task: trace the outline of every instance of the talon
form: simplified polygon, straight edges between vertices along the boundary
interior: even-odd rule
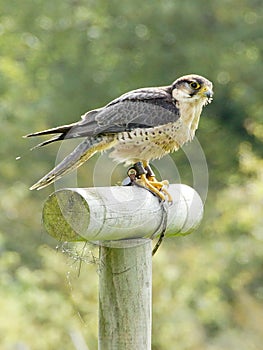
[[[167,190],[163,188],[162,191],[163,192],[164,192],[167,197],[167,200],[170,205],[174,204],[173,203],[173,199],[171,195]]]
[[[168,187],[169,185],[169,181],[168,180],[164,180],[162,181],[163,185]]]
[[[161,181],[157,181],[154,173],[148,163],[136,162],[133,167],[129,168],[127,174],[130,180],[130,185],[136,184],[145,188],[149,190],[158,197],[162,201],[168,201],[168,203],[172,203],[173,201],[172,197],[169,193],[164,187],[169,185],[169,182],[166,180]]]
[[[147,188],[152,192],[158,196],[162,201],[164,201],[166,200],[166,196],[165,196],[166,194],[169,200],[171,199],[170,193],[168,196],[168,192],[163,188],[164,186],[162,182],[158,182],[156,179],[153,181],[149,181],[144,173],[143,175],[141,175],[139,180],[136,180],[136,182],[140,181],[140,184]]]

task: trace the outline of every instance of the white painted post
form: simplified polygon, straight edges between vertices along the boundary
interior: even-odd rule
[[[203,205],[199,196],[191,187],[184,185],[169,185],[169,192],[173,198],[173,203],[165,212],[158,199],[145,189],[134,186],[130,187],[112,187],[79,189],[81,188],[59,190],[50,195],[43,208],[43,223],[48,233],[60,241],[89,241],[100,245],[99,321],[99,350],[135,350],[140,349],[151,350],[151,292],[152,288],[151,277],[151,238],[160,234],[164,215],[167,215],[166,237],[191,233],[200,223],[203,213]]]

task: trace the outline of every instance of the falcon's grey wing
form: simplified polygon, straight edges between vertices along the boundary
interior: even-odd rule
[[[69,130],[65,136],[65,138],[70,138],[92,136],[100,134],[115,133],[125,131],[130,131],[136,128],[147,128],[159,125],[163,125],[171,122],[175,122],[180,116],[179,111],[172,99],[171,95],[163,88],[147,88],[143,89],[135,90],[121,96],[104,107],[93,112],[93,114],[88,113],[83,116],[81,121],[77,123]]]
[[[172,98],[171,87],[144,88],[131,91],[122,95],[108,104],[104,107],[90,111],[83,115],[80,121],[67,125],[65,125],[42,131],[25,135],[28,137],[52,134],[59,134],[52,138],[39,144],[35,147],[43,146],[56,141],[73,138],[95,136],[99,134],[110,134],[125,131],[130,131],[136,128],[146,128],[165,124],[176,121],[180,116],[178,108]]]
[[[172,102],[171,89],[170,85],[165,87],[153,87],[136,89],[123,94],[106,105],[106,107],[113,105],[119,102],[128,101],[141,101],[159,99],[165,100],[171,102]]]

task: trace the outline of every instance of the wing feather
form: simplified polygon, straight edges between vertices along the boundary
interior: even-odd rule
[[[80,121],[75,123],[54,128],[26,135],[27,137],[51,134],[61,134],[38,145],[41,146],[60,140],[74,138],[95,136],[101,134],[109,134],[132,130],[136,128],[147,128],[159,125],[163,125],[168,123],[175,122],[180,116],[179,110],[172,98],[171,91],[171,87],[148,88],[139,89],[131,91],[119,97],[108,104],[103,108],[92,110],[83,115]]]
[[[110,103],[103,108],[96,110],[98,112],[91,115],[88,113],[82,117],[80,122],[75,124],[67,134],[65,138],[88,136],[92,136],[100,134],[115,133],[125,131],[130,131],[136,128],[146,128],[165,124],[176,121],[180,116],[178,108],[167,91],[159,88],[148,88],[132,91],[123,95]]]

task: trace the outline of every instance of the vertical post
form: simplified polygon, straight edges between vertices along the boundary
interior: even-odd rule
[[[152,292],[152,272],[151,239],[134,239],[115,242],[110,242],[112,246],[100,246],[100,258],[101,264],[99,280],[99,350],[136,350],[140,349],[151,350],[151,314]]]

